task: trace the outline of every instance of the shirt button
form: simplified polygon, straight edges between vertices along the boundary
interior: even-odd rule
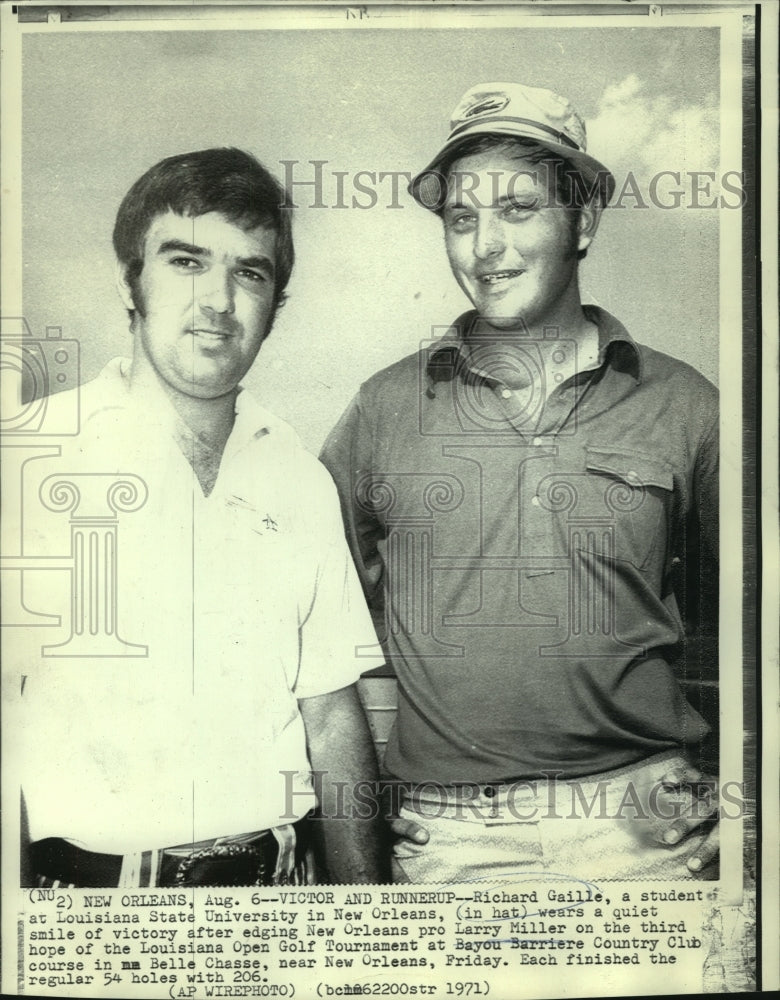
[[[501,394],[504,399],[508,399],[511,398],[511,392],[508,388],[504,388],[501,393]]]
[[[484,786],[484,795],[489,798],[493,798],[496,794],[497,790],[494,786],[490,785]]]
[[[538,447],[543,444],[542,439],[543,438],[537,437],[535,437],[532,442],[533,446]]]
[[[540,500],[538,496],[534,495],[531,500],[532,505],[533,505],[537,507],[540,505]]]

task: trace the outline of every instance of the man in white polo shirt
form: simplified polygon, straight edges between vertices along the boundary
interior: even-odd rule
[[[309,840],[319,849],[320,876],[335,883],[385,881],[378,818],[349,821],[352,787],[376,778],[373,749],[355,686],[360,670],[354,650],[376,639],[343,537],[337,495],[324,468],[302,448],[294,432],[252,400],[240,386],[272,324],[293,266],[291,223],[282,188],[254,158],[236,149],[212,149],[165,159],[136,182],[120,206],[114,232],[120,295],[131,316],[132,359],[117,359],[79,392],[81,432],[59,455],[39,462],[34,544],[42,554],[72,550],[73,572],[39,572],[38,601],[61,602],[62,629],[23,665],[23,797],[31,844],[24,857],[23,880],[30,885],[114,886],[283,884],[312,881]],[[73,407],[67,392],[48,400],[52,409]],[[107,515],[116,519],[116,532],[106,531]],[[322,819],[306,821],[319,802]]]

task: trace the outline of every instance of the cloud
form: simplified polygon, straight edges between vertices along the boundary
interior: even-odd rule
[[[664,170],[681,171],[719,171],[719,112],[714,99],[707,94],[696,104],[678,104],[666,95],[650,96],[645,85],[636,74],[631,74],[620,81],[607,87],[599,101],[597,115],[587,123],[588,149],[616,174],[632,171],[636,177],[650,177]]]

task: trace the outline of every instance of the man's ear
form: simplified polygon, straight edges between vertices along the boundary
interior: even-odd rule
[[[127,278],[127,265],[117,260],[115,268],[115,278],[117,290],[121,300],[126,309],[131,311],[135,310],[131,286]]]
[[[601,205],[591,203],[581,209],[578,225],[578,243],[577,247],[578,251],[587,250],[596,234],[603,209]]]

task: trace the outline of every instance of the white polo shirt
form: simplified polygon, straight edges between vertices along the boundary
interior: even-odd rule
[[[140,476],[149,494],[141,507],[116,517],[116,600],[102,596],[117,612],[99,626],[117,631],[120,656],[40,656],[40,647],[66,641],[81,611],[70,607],[71,582],[82,578],[75,570],[45,569],[27,576],[26,595],[37,610],[61,614],[61,628],[35,629],[38,656],[28,654],[20,672],[26,675],[22,704],[24,790],[32,839],[60,836],[91,850],[123,853],[268,828],[304,815],[315,803],[298,700],[350,686],[371,663],[355,652],[377,642],[346,544],[335,489],[325,468],[302,447],[295,433],[242,391],[213,492],[205,498],[190,465],[172,436],[173,408],[127,392],[118,359],[81,390],[81,434],[60,456],[33,462],[38,484],[54,473],[100,492],[118,474]],[[27,519],[28,553],[63,555],[71,550],[71,513],[49,511],[39,501]],[[113,546],[98,520],[94,529],[82,522],[83,560],[112,560]],[[101,595],[86,593],[76,600],[101,602]],[[50,404],[69,405],[64,395]],[[88,513],[85,501],[74,515]]]

